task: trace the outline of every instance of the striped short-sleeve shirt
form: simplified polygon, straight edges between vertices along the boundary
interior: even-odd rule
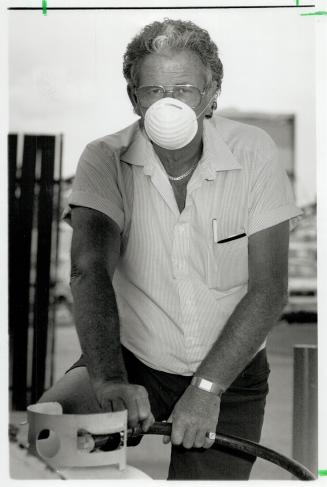
[[[115,134],[98,139],[88,145],[81,156],[69,201],[69,206],[84,206],[103,212],[118,224],[122,237],[121,254],[113,281],[118,306],[121,329],[121,342],[145,364],[157,370],[184,375],[192,375],[217,339],[237,304],[247,292],[248,280],[248,238],[254,233],[287,220],[293,224],[301,211],[295,206],[291,186],[284,170],[278,161],[276,146],[268,135],[260,129],[216,116],[204,121],[203,142],[203,155],[188,184],[185,209],[180,213],[168,178],[149,140],[138,122]],[[244,234],[242,238],[228,240],[230,236]],[[227,240],[224,244],[217,244],[217,240]]]

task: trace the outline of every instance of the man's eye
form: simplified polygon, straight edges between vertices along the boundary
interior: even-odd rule
[[[161,89],[156,87],[151,87],[153,88],[149,89],[149,93],[153,95],[159,94],[161,91]]]
[[[174,91],[178,94],[183,94],[187,92],[187,88],[185,87],[179,87]]]

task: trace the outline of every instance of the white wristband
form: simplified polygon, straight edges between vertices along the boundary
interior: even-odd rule
[[[203,378],[195,376],[193,376],[191,383],[194,386],[200,389],[218,395],[220,398],[224,390],[219,384],[215,383]]]

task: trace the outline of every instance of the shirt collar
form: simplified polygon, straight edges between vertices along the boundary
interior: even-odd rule
[[[213,120],[205,120],[203,127],[203,155],[201,159],[199,168],[204,179],[215,179],[217,171],[239,170],[243,168],[236,159],[221,135]],[[153,173],[155,161],[157,157],[153,149],[152,145],[140,124],[135,132],[133,139],[126,151],[121,154],[121,160],[128,163],[139,166],[144,166],[144,173],[150,175]]]
[[[132,140],[126,151],[122,153],[120,157],[122,161],[135,165],[142,166],[146,166],[149,161],[149,153],[153,151],[152,145],[141,126],[139,121]]]
[[[217,171],[225,171],[242,169],[242,167],[237,160],[224,140],[219,129],[215,123],[215,119],[206,120],[205,118],[203,126],[203,155],[200,162],[202,175],[207,179],[215,179]]]

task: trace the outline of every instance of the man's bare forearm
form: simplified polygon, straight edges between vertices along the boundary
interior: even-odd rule
[[[249,291],[236,307],[225,326],[222,332],[197,370],[196,375],[200,376],[217,383],[226,389],[249,362],[279,318],[286,301],[286,293],[269,286],[264,292],[262,289]]]
[[[71,286],[74,302],[74,314],[76,326],[82,349],[88,368],[89,374],[94,381],[99,382],[110,380],[126,381],[127,378],[122,356],[120,338],[119,319],[115,295],[110,277],[103,265],[95,263],[86,270],[81,271],[72,269]]]

